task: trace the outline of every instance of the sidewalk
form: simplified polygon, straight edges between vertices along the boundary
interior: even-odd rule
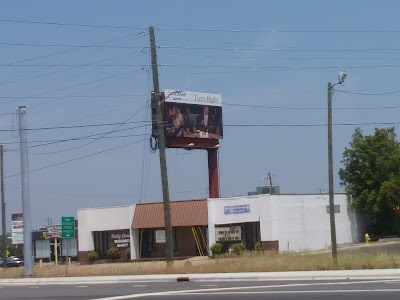
[[[0,286],[13,285],[62,285],[85,284],[125,283],[134,282],[176,282],[178,278],[187,278],[192,281],[249,281],[266,281],[289,280],[336,280],[359,279],[376,279],[380,280],[391,279],[400,279],[400,269],[386,269],[382,270],[349,270],[327,271],[308,271],[286,272],[230,273],[196,274],[174,274],[152,275],[107,276],[79,277],[36,278],[10,279],[0,279]]]

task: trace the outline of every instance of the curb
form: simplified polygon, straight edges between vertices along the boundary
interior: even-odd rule
[[[76,277],[31,278],[13,279],[0,279],[0,286],[11,285],[62,285],[85,284],[100,284],[140,282],[164,282],[189,281],[261,281],[294,280],[339,280],[362,279],[400,279],[400,269],[391,269],[375,270],[341,270],[335,271],[306,271],[284,272],[265,272],[243,273],[183,274],[144,275],[110,276]]]

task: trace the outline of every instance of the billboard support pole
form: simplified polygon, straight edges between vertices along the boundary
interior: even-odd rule
[[[156,111],[156,123],[160,163],[162,187],[164,210],[166,245],[166,258],[168,265],[173,264],[173,240],[170,205],[168,181],[167,165],[166,160],[166,146],[164,126],[161,109],[161,97],[159,85],[158,70],[154,27],[150,26],[149,29],[151,52],[151,60],[153,80]]]
[[[2,253],[3,263],[4,263],[3,267],[7,268],[6,260],[7,262],[7,242],[6,221],[6,207],[4,189],[4,154],[3,145],[0,145],[0,164],[1,164],[0,168],[1,175],[0,173],[1,181],[1,199],[2,221]]]
[[[212,149],[207,149],[208,157],[209,182],[209,197],[212,198],[218,198],[220,197],[219,186],[218,157],[218,149],[214,149],[210,148]]]
[[[33,270],[32,247],[31,223],[30,202],[29,174],[27,140],[26,106],[19,106],[17,110],[19,121],[20,148],[21,164],[21,175],[22,197],[23,219],[23,231],[24,243],[23,245],[25,276],[32,276]]]

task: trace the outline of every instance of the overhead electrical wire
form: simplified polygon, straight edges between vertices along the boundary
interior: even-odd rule
[[[400,48],[364,48],[354,49],[324,48],[278,48],[280,47],[274,48],[251,48],[229,47],[206,47],[184,46],[168,46],[170,45],[163,46],[161,45],[156,48],[164,49],[168,49],[175,50],[173,49],[192,50],[205,50],[228,51],[254,51],[277,52],[353,52],[357,53],[362,52],[399,52]]]
[[[212,28],[170,28],[166,27],[164,28],[155,28],[156,30],[165,31],[177,31],[200,32],[205,32],[210,33],[210,32],[233,33],[400,33],[400,30],[312,30],[314,29],[308,30],[296,30],[274,29],[267,29],[263,30],[261,29],[234,29]]]
[[[123,122],[117,125],[111,130],[104,133],[92,140],[84,144],[80,145],[70,148],[61,150],[46,152],[39,152],[41,153],[36,152],[34,153],[30,152],[30,154],[54,154],[61,153],[73,150],[84,147],[100,140],[108,135],[113,133],[117,131],[121,126],[125,125],[145,107],[150,101],[146,101],[144,105],[143,105]],[[148,126],[143,126],[146,127]]]
[[[50,140],[46,140],[28,141],[27,144],[33,144],[40,143],[40,144],[28,146],[28,148],[33,148],[62,143],[72,141],[76,141],[88,139],[95,139],[99,136],[107,132],[102,132],[100,133],[92,134],[88,135],[62,139]],[[121,129],[115,130],[114,133],[119,132],[146,127],[151,125],[150,124],[148,125],[142,126],[138,126]],[[107,136],[103,138],[115,138],[124,137],[141,136],[144,134],[129,134],[131,135],[117,136]],[[20,142],[3,142],[2,144],[6,145],[7,144],[20,144]],[[19,149],[15,148],[17,149],[7,149],[7,151],[19,151]]]
[[[91,157],[96,155],[115,150],[129,146],[138,143],[145,141],[147,141],[147,139],[143,139],[141,140],[135,141],[130,143],[111,148],[93,153],[86,155],[67,160],[52,164],[37,168],[31,169],[28,173],[34,172],[52,167],[61,165],[75,161]],[[16,173],[16,174],[5,176],[5,178],[9,178],[21,175],[21,173]]]
[[[258,105],[247,104],[233,103],[226,103],[226,102],[221,105],[226,106],[236,106],[240,107],[257,108],[275,109],[290,110],[327,110],[327,107],[300,107],[280,106]],[[365,107],[334,107],[333,110],[372,110],[389,109],[393,109],[400,108],[400,104],[395,106],[387,106]]]
[[[345,93],[348,94],[357,95],[372,96],[376,96],[389,95],[396,94],[400,93],[400,90],[393,91],[387,92],[385,92],[370,93],[360,92],[348,91],[342,90],[334,89],[335,92]]]
[[[103,67],[107,66],[109,67],[113,65],[101,65],[97,63],[102,62],[119,58],[136,54],[143,54],[143,52],[141,51],[136,51],[127,54],[121,55],[111,58],[104,59],[96,61],[96,62],[79,65],[58,65],[58,67],[65,67],[63,66],[69,67],[59,70],[57,70],[42,74],[38,74],[33,76],[28,77],[24,77],[24,76],[16,78],[16,79],[3,82],[0,82],[0,85],[2,85],[28,80],[46,76],[54,74],[61,72],[73,70],[78,68],[89,67],[99,67],[99,66]],[[9,66],[4,66],[7,67],[20,67],[23,65],[11,65]],[[46,65],[38,65],[38,67],[42,67]],[[51,65],[52,67],[57,66],[55,65]],[[29,66],[35,66],[33,65],[26,65]]]
[[[46,130],[63,129],[86,128],[91,127],[97,127],[110,126],[119,125],[130,124],[147,123],[151,123],[148,121],[130,121],[128,122],[120,122],[108,123],[88,124],[78,125],[62,126],[44,127],[28,128],[25,130],[30,131]],[[15,129],[0,129],[0,131],[7,132],[15,131]],[[145,125],[143,126],[149,126],[147,125],[149,124]]]
[[[222,126],[227,127],[325,127],[328,125],[326,124],[225,124]],[[366,122],[362,123],[334,123],[333,126],[360,126],[379,125],[399,125],[400,123],[400,122]]]
[[[117,94],[115,95],[69,95],[61,96],[63,95],[47,96],[5,96],[1,95],[0,97],[1,99],[6,98],[4,99],[13,98],[17,98],[22,99],[26,98],[39,99],[43,99],[64,98],[107,98],[128,97],[143,97],[148,95],[140,94]]]
[[[144,67],[139,69],[133,70],[117,74],[116,74],[101,78],[90,81],[85,82],[72,85],[60,88],[54,89],[49,91],[38,93],[31,96],[40,96],[46,94],[48,94],[54,92],[61,91],[72,88],[84,85],[90,84],[104,80],[106,80],[121,76],[128,74],[136,73],[145,71]],[[3,104],[19,100],[21,100],[21,98],[13,98],[9,100],[1,102],[0,104]],[[24,97],[23,99],[30,98],[28,97]]]
[[[332,30],[326,29],[327,30],[317,29],[308,29],[301,30],[297,29],[293,30],[287,29],[244,29],[214,28],[184,28],[162,27],[156,27],[155,30],[166,31],[177,31],[200,32],[211,32],[234,33],[399,33],[400,30],[386,29],[379,30],[373,29],[374,30],[367,29],[345,30],[336,29]],[[96,28],[119,29],[147,30],[147,27],[138,27],[123,25],[95,24],[80,23],[40,21],[34,20],[28,20],[4,18],[0,18],[0,22],[34,24],[43,25],[62,26],[81,27]]]
[[[119,29],[127,29],[142,30],[146,30],[149,28],[143,27],[124,26],[102,25],[95,24],[75,23],[54,22],[44,21],[25,20],[15,19],[1,18],[0,20],[1,22],[20,23],[34,24],[49,25],[64,26],[81,27],[98,28]]]
[[[87,45],[61,44],[47,44],[27,43],[20,43],[4,42],[0,42],[0,45],[7,46],[19,46],[40,47],[55,47],[76,48],[106,48],[127,49],[140,49],[144,47],[138,46],[133,46],[113,45]],[[150,47],[146,47],[144,48],[148,48]]]
[[[0,65],[1,66],[11,65],[41,59],[51,57],[56,55],[68,53],[73,52],[78,50],[79,48],[75,49],[69,49],[61,51],[59,51],[44,55],[26,59],[16,61],[5,64]],[[129,35],[125,35],[121,37],[110,39],[103,41],[92,43],[84,45],[80,49],[98,45],[115,41],[128,38],[132,36],[132,34],[130,34]],[[141,33],[137,33],[139,34],[133,34],[134,35],[141,35]]]

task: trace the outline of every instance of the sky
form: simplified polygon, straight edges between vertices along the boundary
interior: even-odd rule
[[[18,106],[26,104],[29,141],[30,194],[33,229],[47,224],[49,218],[55,224],[60,223],[61,216],[75,216],[79,208],[162,201],[158,152],[152,153],[149,146],[149,96],[152,89],[148,27],[155,26],[161,90],[173,89],[221,94],[223,98],[224,135],[219,152],[221,196],[225,197],[244,195],[265,183],[264,177],[271,171],[274,184],[280,185],[282,193],[316,193],[328,191],[327,127],[327,84],[337,82],[337,72],[344,70],[349,74],[345,83],[337,86],[333,98],[333,123],[333,137],[335,192],[343,192],[337,173],[341,166],[341,157],[356,127],[360,126],[366,134],[371,134],[376,126],[387,127],[398,121],[400,33],[399,1],[305,1],[210,1],[0,1],[0,140],[5,149],[5,194],[7,205],[7,225],[10,229],[9,215],[22,211],[18,125],[15,111]],[[207,155],[205,151],[167,149],[167,156],[171,200],[207,198],[208,194]]]

